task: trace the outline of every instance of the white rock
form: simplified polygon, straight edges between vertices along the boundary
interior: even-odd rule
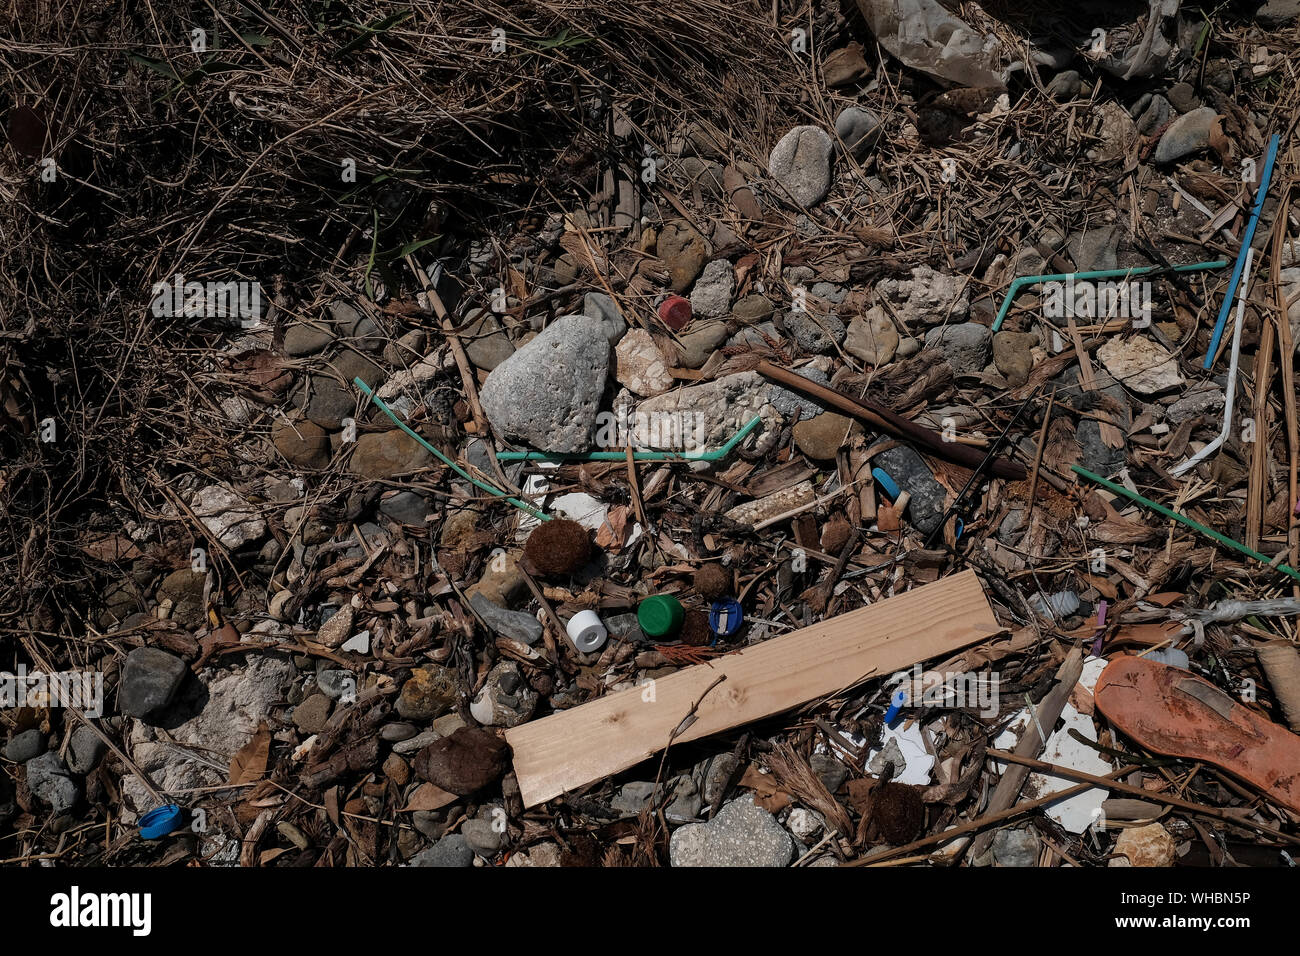
[[[637,394],[646,397],[662,394],[673,386],[673,380],[662,355],[648,332],[641,329],[634,329],[625,334],[615,348],[615,376],[618,382]]]
[[[191,509],[212,535],[225,547],[235,549],[250,541],[254,541],[266,534],[266,524],[258,508],[226,487],[214,484],[203,488],[196,492],[190,504]]]
[[[1126,339],[1114,338],[1102,344],[1097,350],[1097,354],[1107,371],[1124,386],[1136,392],[1150,394],[1164,391],[1184,384],[1185,380],[1180,371],[1175,357],[1159,344],[1141,335],[1133,335]]]

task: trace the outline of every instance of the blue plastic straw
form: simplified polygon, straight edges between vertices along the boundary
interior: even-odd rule
[[[1208,351],[1203,363],[1203,368],[1208,370],[1212,367],[1219,344],[1226,327],[1226,323],[1242,274],[1246,255],[1251,245],[1255,231],[1269,187],[1275,159],[1279,144],[1279,135],[1275,133],[1271,137],[1263,171],[1251,215],[1244,232],[1241,246],[1230,281],[1211,339]]]

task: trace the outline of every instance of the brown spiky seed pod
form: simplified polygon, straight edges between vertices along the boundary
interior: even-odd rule
[[[731,573],[718,564],[711,563],[703,566],[695,572],[694,581],[694,588],[700,595],[708,600],[713,601],[728,594],[732,587],[732,577]]]
[[[582,567],[590,559],[591,545],[586,529],[576,522],[566,519],[554,519],[542,523],[531,532],[525,544],[524,551],[526,558],[539,573],[551,575],[570,574]]]

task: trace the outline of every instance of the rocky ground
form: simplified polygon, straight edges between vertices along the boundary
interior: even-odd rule
[[[1294,348],[1300,344],[1300,219],[1294,211],[1298,5],[1279,1],[1106,19],[1103,44],[1073,12],[996,17],[966,3],[967,28],[989,42],[940,61],[907,48],[865,0],[856,8],[702,9],[688,26],[697,42],[659,75],[609,38],[634,18],[562,20],[538,5],[483,7],[471,29],[438,28],[441,3],[355,49],[342,25],[318,34],[291,18],[253,24],[277,67],[291,38],[339,73],[317,90],[321,108],[410,55],[462,56],[449,38],[506,36],[521,88],[571,98],[508,117],[522,140],[498,150],[491,96],[476,101],[463,64],[445,69],[470,135],[444,146],[410,134],[409,104],[358,116],[332,153],[300,117],[301,154],[280,138],[291,105],[252,71],[167,78],[162,59],[137,59],[118,77],[175,131],[199,127],[203,99],[239,117],[192,166],[216,185],[175,223],[114,207],[83,223],[85,190],[20,204],[30,230],[101,286],[65,279],[44,303],[39,263],[10,261],[14,307],[0,310],[9,598],[0,612],[5,668],[102,674],[102,711],[33,697],[0,710],[0,856],[6,863],[416,866],[988,864],[1003,866],[1284,865],[1300,810],[1211,760],[1160,760],[1093,707],[1092,692],[1107,659],[1151,650],[1207,680],[1284,734],[1300,728],[1300,659],[1294,661],[1298,532]],[[502,732],[877,602],[968,568],[976,569],[1006,634],[927,668],[999,680],[995,699],[906,707],[895,720],[884,674],[785,714],[669,749],[666,755],[535,807],[524,807]],[[130,180],[58,97],[34,98],[8,81],[4,189],[33,191],[48,153],[102,193]],[[223,279],[260,281],[268,306],[255,322],[151,315],[141,291],[175,273]],[[1127,785],[984,820],[1074,782],[1039,768],[1006,806],[995,792],[1012,765],[985,752],[1015,749],[1060,681],[1072,692],[1031,757]],[[1051,289],[1024,276],[1154,267],[1148,309],[1052,313]],[[1211,369],[1203,368],[1274,134],[1281,138],[1258,228],[1239,336],[1234,309]],[[896,414],[935,437],[929,446],[774,379],[760,360]],[[329,203],[294,191],[339,155],[358,159],[361,200],[331,181]],[[1072,471],[1076,464],[1260,553],[1259,561]],[[667,593],[685,608],[679,628],[648,634],[641,602]],[[750,427],[719,460],[633,460],[630,451],[717,450]],[[143,814],[172,803],[183,812],[172,834],[142,839]],[[1003,458],[1014,477],[972,472],[950,449]],[[743,607],[744,626],[723,635],[708,611],[726,597]],[[187,175],[146,152],[141,190]],[[106,20],[78,25],[70,50],[131,26]],[[594,610],[608,638],[570,637],[568,621]],[[1227,440],[1189,469],[1177,467],[1218,436],[1230,405]],[[6,40],[0,50],[15,71],[31,52]],[[113,258],[130,235],[131,265]],[[168,239],[150,251],[151,221]]]

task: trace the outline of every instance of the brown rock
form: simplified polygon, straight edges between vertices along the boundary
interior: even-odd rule
[[[816,460],[832,460],[846,440],[853,421],[847,417],[833,412],[824,412],[811,419],[797,423],[792,430],[795,443],[804,454]]]
[[[315,694],[307,698],[294,709],[293,716],[294,724],[306,734],[316,734],[323,731],[330,714],[332,706],[332,700],[323,694]]]
[[[417,775],[446,791],[462,796],[468,796],[492,784],[506,772],[508,761],[508,748],[504,741],[491,732],[479,728],[463,727],[449,736],[437,740],[420,751],[415,760],[414,768]]]
[[[330,443],[326,431],[316,423],[303,419],[292,421],[282,419],[272,428],[272,440],[278,452],[290,463],[301,468],[319,469],[327,466],[330,459]]]
[[[397,712],[407,720],[428,721],[445,714],[454,707],[458,696],[458,686],[455,671],[440,664],[414,668],[410,677],[402,686],[396,705]]]
[[[1145,826],[1123,830],[1119,836],[1115,848],[1115,853],[1122,855],[1122,859],[1114,857],[1107,864],[1112,867],[1167,867],[1173,865],[1176,849],[1175,840],[1160,823],[1153,823]]]
[[[385,775],[399,787],[404,786],[409,782],[411,773],[410,768],[400,756],[391,752],[384,762],[382,769]]]
[[[864,59],[862,45],[853,41],[845,47],[832,51],[823,61],[823,77],[827,87],[843,86],[870,77],[871,69]]]
[[[658,256],[664,263],[670,274],[670,289],[679,293],[688,289],[701,272],[710,254],[710,243],[687,223],[677,220],[666,223],[658,238],[657,247]]]
[[[422,446],[403,431],[395,429],[390,431],[364,434],[358,437],[349,465],[350,470],[362,476],[375,479],[388,478],[416,471],[427,466],[434,457]]]

